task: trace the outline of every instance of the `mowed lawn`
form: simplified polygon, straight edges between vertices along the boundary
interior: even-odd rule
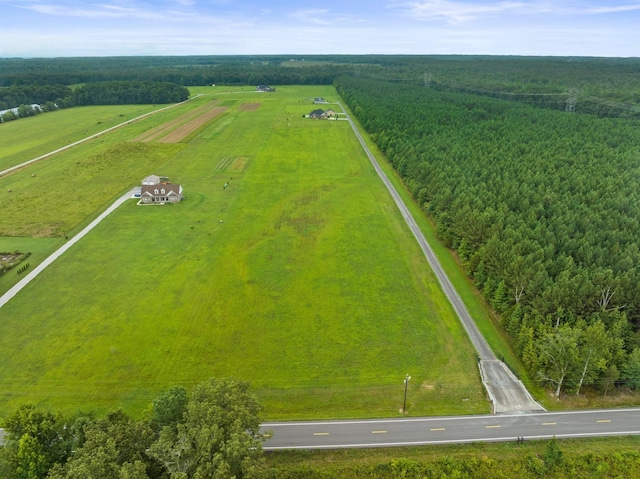
[[[411,374],[407,403],[411,415],[489,412],[479,378],[474,352],[413,239],[346,122],[317,121],[301,118],[315,107],[308,99],[317,96],[338,99],[332,87],[283,87],[273,94],[199,89],[228,109],[151,173],[166,175],[185,188],[185,200],[179,205],[140,207],[132,200],[120,208],[0,310],[0,416],[27,401],[69,411],[121,408],[139,414],[158,393],[175,384],[188,387],[210,376],[233,376],[249,380],[265,405],[268,418],[370,417],[399,415],[403,398],[405,373]]]

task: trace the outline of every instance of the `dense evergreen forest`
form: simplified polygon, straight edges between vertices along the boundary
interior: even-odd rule
[[[640,304],[640,249],[636,238],[640,237],[640,139],[637,120],[598,118],[594,116],[547,110],[493,98],[347,76],[337,82],[338,91],[396,169],[424,211],[434,219],[440,238],[455,251],[490,304],[499,312],[525,364],[543,383],[554,386],[557,394],[566,389],[578,393],[583,386],[595,384],[607,392],[618,379],[626,380],[630,386],[638,387]]]
[[[138,104],[163,104],[180,102],[189,99],[189,92],[187,88],[170,82],[144,81],[109,81],[84,84],[74,89],[60,85],[36,86],[16,86],[0,88],[0,123],[62,108],[70,108],[76,106],[99,105]],[[17,111],[8,110],[17,108]]]
[[[187,88],[168,82],[144,81],[114,81],[110,82],[98,82],[85,84],[73,91],[73,99],[76,105],[105,105],[128,104],[151,104],[174,103],[184,101],[189,98],[189,92]]]

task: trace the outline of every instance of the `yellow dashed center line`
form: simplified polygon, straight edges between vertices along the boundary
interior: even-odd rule
[[[375,430],[370,432],[373,434],[384,434],[388,432],[385,430]]]
[[[330,434],[327,432],[317,432],[312,434],[315,436],[327,436]]]
[[[444,428],[431,428],[430,431],[443,431],[447,429]]]
[[[489,425],[484,427],[488,428],[486,429],[493,428],[499,428],[502,426],[498,425]]]
[[[595,422],[600,423],[609,423],[612,421],[610,420],[598,420]]]
[[[543,426],[557,425],[557,423],[555,422],[549,422],[545,423],[542,423]]]

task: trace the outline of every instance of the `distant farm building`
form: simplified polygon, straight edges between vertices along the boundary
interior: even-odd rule
[[[168,181],[168,177],[162,177],[154,175],[151,175],[142,180],[142,185],[140,191],[140,199],[139,204],[154,204],[179,203],[183,198],[183,190],[181,185],[177,184],[173,184]]]
[[[314,104],[327,104],[328,102],[328,101],[321,97],[317,97],[315,98],[314,99]]]
[[[3,116],[8,113],[10,113],[16,117],[20,117],[20,107],[10,108],[11,109],[0,110],[0,123],[4,122],[3,121]],[[29,104],[31,105],[26,105],[27,109],[31,111],[30,115],[34,113],[39,113],[43,112],[42,107],[38,104]]]
[[[275,92],[276,90],[275,88],[267,86],[268,85],[258,85],[257,87],[257,91],[260,92]]]

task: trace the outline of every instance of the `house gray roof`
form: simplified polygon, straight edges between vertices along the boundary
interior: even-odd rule
[[[143,185],[141,188],[141,195],[152,196],[152,197],[163,196],[180,196],[182,192],[182,188],[180,184],[163,183],[158,184],[150,185]]]

